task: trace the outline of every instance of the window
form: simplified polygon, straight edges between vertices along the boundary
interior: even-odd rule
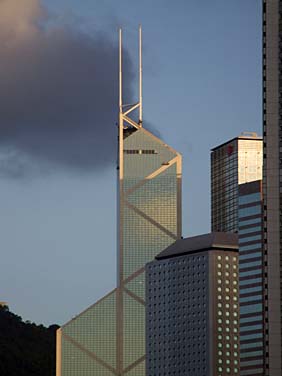
[[[239,218],[241,217],[245,217],[253,215],[260,214],[261,212],[261,205],[255,205],[257,206],[246,207],[248,208],[243,208],[239,209]]]

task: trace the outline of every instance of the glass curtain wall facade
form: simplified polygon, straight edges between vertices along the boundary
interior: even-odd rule
[[[238,232],[238,184],[241,184],[252,181],[262,179],[262,172],[263,146],[262,139],[258,137],[255,133],[251,133],[245,132],[240,136],[229,141],[212,149],[211,156],[211,207],[212,231],[233,232]]]
[[[181,156],[142,127],[129,128],[126,126],[123,130],[123,148],[122,159],[123,167],[120,171],[120,211],[119,244],[119,264],[118,268],[120,299],[118,322],[121,330],[119,334],[119,347],[122,351],[119,356],[120,368],[128,376],[127,369],[131,369],[130,375],[145,375],[145,278],[144,265],[157,254],[181,236],[181,205],[180,201],[181,187]]]
[[[282,83],[282,0],[262,0],[263,14],[263,126],[264,148],[263,192],[264,202],[264,257],[266,278],[265,283],[265,336],[266,364],[265,375],[277,376],[282,374],[282,338],[282,326],[281,322],[282,308],[281,288],[282,278],[282,196],[282,103],[281,99]]]
[[[262,184],[261,180],[239,185],[239,275],[240,297],[240,375],[254,375],[264,375],[264,353],[263,330],[264,325],[263,302],[264,298],[263,289],[263,277],[264,273],[263,262],[263,245],[262,241],[263,227],[263,223]]]
[[[60,328],[57,334],[57,376],[123,376],[145,376],[145,264],[150,261],[161,251],[181,236],[181,155],[144,128],[141,121],[136,122],[128,115],[141,105],[141,103],[130,106],[121,106],[119,121],[118,205],[118,245],[117,288],[72,320]]]
[[[218,234],[214,233],[185,239],[176,242],[158,256],[156,260],[146,265],[146,322],[147,376],[166,376],[170,375],[181,376],[185,375],[194,376],[214,376],[239,375],[239,314],[238,291],[238,242],[236,234]]]

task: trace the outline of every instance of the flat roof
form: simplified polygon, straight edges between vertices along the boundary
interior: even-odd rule
[[[213,232],[210,233],[178,240],[160,253],[155,257],[158,260],[179,256],[192,253],[197,253],[202,251],[213,250],[226,250],[231,251],[238,252],[238,235],[235,233]]]
[[[211,151],[214,151],[236,140],[248,140],[259,141],[263,141],[263,139],[260,135],[259,137],[255,132],[243,132],[242,134],[219,145],[211,149]]]

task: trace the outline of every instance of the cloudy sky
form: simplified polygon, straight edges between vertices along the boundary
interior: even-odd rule
[[[8,302],[11,309],[26,319],[37,322],[62,324],[91,304],[115,286],[116,248],[116,170],[117,72],[117,28],[123,26],[125,44],[124,61],[126,97],[130,101],[136,101],[137,43],[138,24],[142,23],[144,44],[144,126],[154,130],[169,144],[181,152],[184,159],[183,184],[183,236],[208,232],[210,228],[209,149],[245,131],[261,132],[261,15],[260,0],[178,0],[174,2],[166,0],[103,0],[0,0],[0,180],[1,189],[0,204],[1,250],[0,299]]]

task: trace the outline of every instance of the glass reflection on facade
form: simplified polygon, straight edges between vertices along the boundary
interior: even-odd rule
[[[263,226],[262,209],[262,182],[260,180],[249,183],[239,185],[239,251],[240,305],[240,358],[241,368],[240,375],[264,375],[264,357],[263,334],[263,264],[262,237]]]
[[[119,164],[118,168],[119,180],[118,192],[119,196],[118,249],[118,287],[104,298],[62,327],[58,332],[57,347],[57,376],[107,376],[114,375],[141,376],[145,375],[145,281],[144,266],[165,248],[181,236],[181,155],[125,115],[121,114],[121,121],[119,133]]]
[[[234,232],[238,232],[238,184],[249,182],[262,179],[262,161],[263,157],[262,146],[262,139],[258,137],[255,133],[243,133],[242,135],[212,149],[211,158],[211,205],[212,231]]]

